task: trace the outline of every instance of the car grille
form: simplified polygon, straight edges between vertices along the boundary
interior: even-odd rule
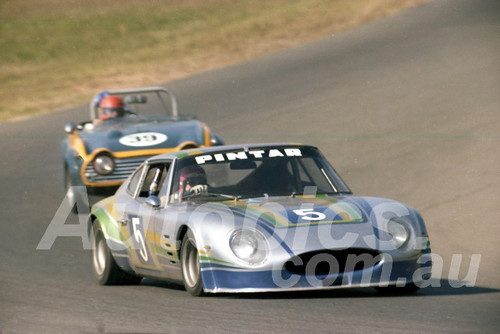
[[[338,250],[323,250],[305,253],[295,256],[285,263],[284,269],[294,274],[303,275],[323,275],[334,274],[366,269],[375,266],[381,262],[381,257],[379,252],[369,249],[353,248]]]
[[[106,175],[101,175],[96,173],[91,162],[86,166],[85,173],[87,180],[94,183],[116,181],[124,181],[134,170],[144,161],[151,156],[138,156],[136,157],[125,158],[119,159],[115,159],[115,169],[112,174]]]

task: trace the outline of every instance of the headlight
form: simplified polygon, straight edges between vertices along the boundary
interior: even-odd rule
[[[391,240],[396,249],[400,248],[406,244],[410,236],[410,232],[408,227],[407,227],[405,222],[397,218],[393,218],[388,221],[387,226],[387,232],[392,236]]]
[[[267,258],[269,248],[266,240],[262,234],[255,230],[241,229],[243,230],[237,230],[233,232],[229,240],[229,244],[232,251],[237,258],[249,265],[256,266],[264,263]]]
[[[114,170],[115,166],[114,160],[110,155],[106,154],[98,154],[93,161],[93,167],[96,172],[101,175],[107,175],[111,174]]]

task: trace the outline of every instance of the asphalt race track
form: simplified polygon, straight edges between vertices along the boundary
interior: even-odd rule
[[[62,160],[59,147],[65,121],[82,121],[88,118],[86,105],[28,119],[0,124],[0,182],[1,234],[0,333],[324,333],[497,333],[500,328],[500,254],[498,239],[500,232],[500,2],[493,0],[445,0],[433,2],[322,40],[253,61],[168,84],[178,95],[181,112],[196,114],[229,143],[281,141],[304,142],[319,146],[356,194],[393,198],[419,209],[426,220],[432,243],[435,265],[430,285],[412,296],[380,296],[370,288],[321,292],[191,297],[182,288],[146,279],[140,286],[99,287],[91,275],[90,252],[83,250],[81,237],[58,237],[50,250],[35,250],[64,198]],[[78,224],[78,216],[69,216],[65,224]]]

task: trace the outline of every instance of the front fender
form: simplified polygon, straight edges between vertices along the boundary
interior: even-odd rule
[[[68,172],[70,177],[71,185],[76,186],[82,186],[84,185],[81,178],[81,171],[83,160],[79,155],[75,154],[73,149],[69,146],[67,137],[62,143],[61,146],[63,161],[65,172]]]
[[[112,205],[112,197],[104,200],[93,206],[91,213],[88,220],[88,232],[90,237],[93,238],[93,224],[100,224],[102,230],[108,247],[111,251],[113,257],[118,266],[122,269],[129,272],[133,272],[130,262],[126,245],[126,239],[121,230],[120,225],[112,215],[110,212],[110,208]]]

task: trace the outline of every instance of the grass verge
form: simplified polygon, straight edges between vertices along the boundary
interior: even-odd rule
[[[167,0],[163,1],[143,0],[44,0],[22,0],[10,1],[0,0],[0,121],[31,114],[46,112],[89,101],[92,95],[99,90],[158,84],[246,60],[344,30],[373,19],[388,15],[427,0],[264,0],[242,1],[220,0]]]

